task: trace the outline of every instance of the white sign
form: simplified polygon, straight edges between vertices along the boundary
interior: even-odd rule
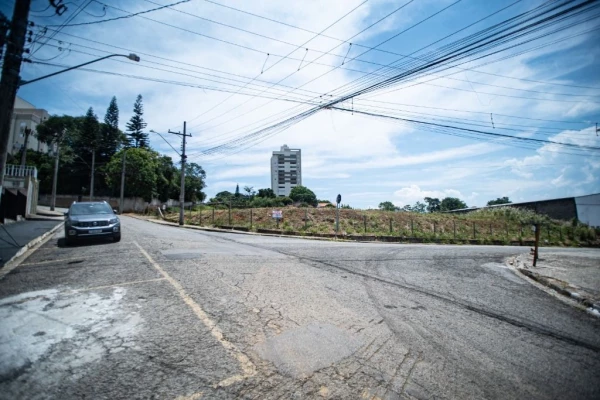
[[[280,210],[273,210],[272,213],[272,218],[278,219],[282,219],[282,211]]]

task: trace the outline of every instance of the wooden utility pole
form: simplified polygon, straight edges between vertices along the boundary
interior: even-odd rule
[[[186,121],[184,121],[183,126],[183,133],[179,132],[172,132],[170,129],[168,132],[175,135],[182,136],[182,142],[181,165],[181,177],[180,200],[180,206],[179,225],[184,225],[184,212],[185,190],[185,163],[187,156],[185,155],[186,145],[186,137],[191,137],[191,134],[186,134]]]
[[[121,182],[120,195],[119,210],[119,214],[122,214],[124,211],[124,193],[125,183],[126,161],[126,148],[124,148],[122,154],[122,163]]]
[[[10,133],[10,123],[14,106],[15,99],[20,80],[19,73],[21,68],[22,58],[26,36],[29,12],[31,0],[20,0],[15,2],[12,20],[9,29],[9,33],[0,82],[0,201],[2,196],[3,188],[8,144]]]
[[[52,193],[50,210],[53,211],[55,210],[56,199],[57,189],[57,178],[59,165],[60,143],[58,140],[55,142],[56,148],[55,162],[54,171],[52,189]]]

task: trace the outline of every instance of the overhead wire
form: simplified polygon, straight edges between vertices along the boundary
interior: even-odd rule
[[[455,53],[437,60],[432,64],[420,68],[420,70],[430,67],[460,56],[464,58],[465,54],[474,54],[473,51],[477,50],[481,51],[482,47],[496,42],[500,42],[504,39],[510,36],[520,36],[519,34],[528,29],[547,21],[550,21],[568,13],[572,13],[590,3],[591,2],[584,2],[564,10],[560,10],[552,15],[534,23],[530,23],[524,26],[513,25],[509,29],[515,29],[497,37],[489,39],[484,38],[459,49],[459,53]],[[357,95],[356,91],[341,98],[331,101],[323,106],[302,113],[287,119],[275,125],[230,141],[207,151],[205,153],[213,152],[233,147],[251,140],[255,140],[260,136],[268,136],[265,132],[274,129],[278,130],[300,119],[303,119],[313,114],[324,107],[330,106]],[[392,78],[375,84],[362,89],[358,93],[364,93],[378,89],[383,86],[392,84],[399,79],[397,76]],[[506,29],[494,33],[494,36],[507,31]],[[565,2],[559,6],[564,6],[570,2]],[[549,11],[554,11],[558,8],[554,8]],[[530,17],[527,21],[533,21]],[[539,15],[534,16],[536,19]],[[543,13],[548,13],[548,10]]]

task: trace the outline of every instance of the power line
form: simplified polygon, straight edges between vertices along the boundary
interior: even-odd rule
[[[134,13],[130,13],[130,15],[111,18],[98,21],[93,21],[73,24],[59,25],[46,25],[49,27],[54,27],[58,26],[67,27],[79,26],[90,25],[108,22],[117,20],[130,18],[136,16],[143,14],[152,12],[180,4],[189,2],[191,0],[182,0],[177,2],[152,9],[147,10]],[[108,5],[95,0],[93,0],[102,5],[108,7],[115,8]]]

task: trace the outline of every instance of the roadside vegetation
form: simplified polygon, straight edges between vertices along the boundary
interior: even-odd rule
[[[540,224],[540,243],[544,246],[589,246],[600,245],[600,232],[576,221],[558,221],[528,210],[508,207],[484,209],[461,214],[436,212],[426,213],[399,211],[339,209],[339,236],[354,237],[374,236],[381,237],[394,237],[400,240],[409,240],[413,238],[419,241],[428,242],[508,244],[527,243],[535,240],[534,224]],[[202,206],[197,206],[185,211],[185,223],[190,225],[243,228],[251,231],[272,230],[288,233],[324,235],[334,235],[336,231],[336,208],[297,207],[293,206],[280,207],[283,213],[283,219],[278,222],[272,218],[273,208],[238,208]],[[177,208],[166,210],[165,219],[174,222],[178,221],[179,213]]]

